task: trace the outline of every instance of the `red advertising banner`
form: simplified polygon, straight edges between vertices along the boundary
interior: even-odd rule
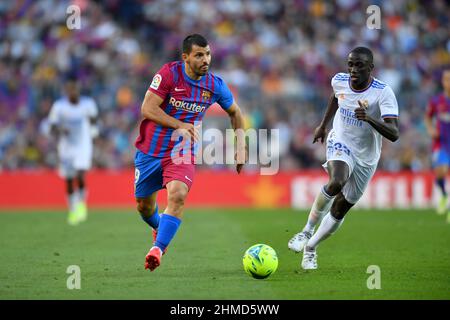
[[[271,176],[264,176],[257,173],[243,173],[239,175],[234,172],[226,171],[200,171],[196,173],[193,186],[188,196],[187,207],[257,207],[261,208],[290,207],[302,209],[309,209],[317,193],[327,180],[327,175],[323,170],[284,172]],[[28,171],[6,172],[0,173],[0,209],[27,209],[66,208],[65,183],[55,172],[46,170]],[[358,204],[359,208],[419,208],[433,206],[437,193],[434,186],[434,179],[432,173],[413,173],[409,172],[393,173],[377,172],[365,193]],[[87,174],[88,198],[88,204],[92,207],[134,207],[134,174],[132,170],[116,171],[93,170]],[[166,202],[166,193],[163,189],[159,195],[159,202],[163,207]]]

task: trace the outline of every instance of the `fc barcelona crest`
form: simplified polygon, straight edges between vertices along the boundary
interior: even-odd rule
[[[203,100],[210,100],[211,98],[211,92],[207,91],[208,90],[203,90],[202,92],[202,96],[201,94]]]

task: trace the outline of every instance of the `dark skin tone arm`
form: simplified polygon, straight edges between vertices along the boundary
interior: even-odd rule
[[[338,100],[332,93],[329,99],[326,111],[322,121],[319,126],[315,129],[314,134],[314,138],[313,143],[319,141],[323,143],[327,134],[327,126],[328,124],[333,118],[335,114],[338,109]]]
[[[52,125],[50,129],[50,134],[54,136],[58,139],[62,136],[64,135],[68,135],[69,133],[69,131],[67,129],[57,125]]]
[[[355,114],[358,120],[364,121],[368,123],[377,131],[383,136],[393,142],[395,142],[399,137],[398,118],[388,118],[384,119],[384,121],[372,118],[367,114],[366,110],[366,106],[360,101],[358,101],[360,107],[355,109]],[[338,108],[338,103],[333,93],[329,100],[327,109],[323,119],[321,123],[315,130],[313,143],[319,141],[323,143],[327,133],[327,129],[326,128],[329,122],[334,116]]]
[[[367,113],[366,108],[361,101],[358,101],[360,108],[355,109],[355,113],[358,120],[364,121],[371,125],[372,127],[384,137],[393,142],[399,139],[399,133],[398,122],[397,118],[387,118],[383,121],[370,117]]]

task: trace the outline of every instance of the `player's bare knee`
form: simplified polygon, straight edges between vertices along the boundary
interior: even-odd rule
[[[78,183],[78,188],[80,189],[84,189],[85,187],[85,182],[83,177],[78,177],[77,181]]]
[[[445,178],[448,172],[448,167],[446,166],[438,166],[440,167],[436,167],[434,171],[435,172],[435,176],[439,179],[440,178]]]
[[[332,196],[334,196],[341,192],[345,184],[345,180],[341,179],[331,179],[329,183],[327,184],[326,189],[327,193]]]
[[[184,206],[184,202],[187,195],[187,192],[184,190],[180,188],[178,188],[170,191],[168,195],[168,201],[170,205],[180,207]]]
[[[337,195],[330,211],[331,216],[337,220],[342,220],[349,211],[354,204],[351,203],[347,201],[342,193],[341,193]]]
[[[330,213],[333,218],[337,220],[341,220],[345,217],[346,213],[341,210],[337,209],[338,210],[332,210]]]
[[[145,213],[148,207],[145,202],[141,200],[137,200],[137,211],[142,214]]]
[[[335,219],[338,220],[342,220],[345,216],[348,211],[345,207],[345,206],[342,202],[336,201],[333,205],[330,211],[331,216]]]
[[[147,216],[152,215],[150,214],[154,212],[154,208],[152,208],[152,204],[148,201],[142,199],[138,199],[136,200],[137,204],[137,211],[142,215]]]
[[[73,179],[71,178],[67,178],[66,181],[66,189],[68,194],[72,194],[74,191],[73,183]]]

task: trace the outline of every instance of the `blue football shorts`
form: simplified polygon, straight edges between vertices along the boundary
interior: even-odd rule
[[[432,159],[432,163],[433,167],[446,166],[450,166],[450,154],[445,149],[441,148],[442,149],[437,149],[437,150],[433,152]]]

